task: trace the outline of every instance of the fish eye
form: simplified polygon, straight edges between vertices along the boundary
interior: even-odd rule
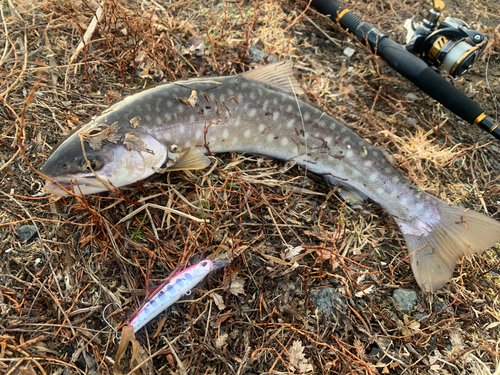
[[[207,261],[203,261],[201,264],[202,267],[205,267],[206,266],[208,262]]]
[[[93,157],[87,157],[87,161],[83,156],[80,160],[80,168],[84,170],[89,172],[94,171],[101,169],[103,165],[102,160],[100,157],[96,156],[91,156]],[[88,159],[88,164],[87,162]]]

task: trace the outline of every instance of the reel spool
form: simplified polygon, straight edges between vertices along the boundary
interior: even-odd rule
[[[444,3],[438,0],[434,0],[433,6],[427,18],[422,22],[416,22],[411,19],[407,20],[404,26],[407,31],[406,49],[422,58],[429,65],[440,69],[446,72],[456,79],[466,73],[473,65],[479,56],[482,49],[480,45],[486,38],[486,34],[473,30],[463,21],[452,17],[448,17],[436,28],[438,20],[444,7]]]

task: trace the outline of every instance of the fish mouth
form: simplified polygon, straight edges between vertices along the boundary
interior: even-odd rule
[[[61,196],[66,196],[72,193],[79,195],[91,194],[109,190],[95,178],[88,177],[81,179],[61,180],[47,181],[43,189],[47,193],[56,195]]]

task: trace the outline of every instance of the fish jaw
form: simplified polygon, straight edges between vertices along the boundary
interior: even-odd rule
[[[145,143],[148,151],[137,151],[129,150],[121,141],[116,144],[107,143],[98,151],[92,150],[85,145],[85,156],[82,151],[81,142],[76,133],[65,142],[51,155],[42,169],[42,173],[48,177],[44,190],[48,193],[60,196],[65,196],[72,192],[79,195],[93,194],[108,191],[143,180],[153,174],[160,168],[167,158],[167,148],[148,133],[135,132],[134,135]],[[92,171],[82,170],[86,160],[94,160],[99,161],[99,167]]]

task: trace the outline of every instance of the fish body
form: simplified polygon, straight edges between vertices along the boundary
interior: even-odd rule
[[[323,176],[333,184],[342,186],[345,195],[353,202],[369,198],[384,208],[394,217],[408,244],[412,266],[417,282],[426,291],[436,291],[450,279],[456,263],[463,255],[475,253],[491,246],[500,241],[500,223],[482,214],[449,205],[419,189],[403,178],[387,159],[383,152],[367,142],[349,128],[319,109],[295,97],[303,91],[293,78],[290,61],[271,64],[236,76],[187,80],[159,86],[132,96],[113,106],[72,135],[55,150],[46,162],[42,172],[65,187],[84,194],[90,194],[129,184],[145,178],[158,171],[206,168],[210,163],[205,154],[227,152],[250,152],[288,161],[292,160],[310,170]],[[47,192],[62,195],[67,193],[56,184],[48,182],[45,188]],[[101,132],[108,132],[95,142],[92,137],[99,137]]]

